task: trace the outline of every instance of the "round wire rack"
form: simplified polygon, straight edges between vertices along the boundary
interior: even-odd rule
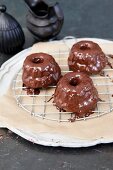
[[[14,80],[13,83],[13,87],[14,95],[18,105],[26,111],[32,115],[44,119],[61,122],[69,122],[69,121],[74,119],[75,115],[75,113],[69,112],[60,112],[53,104],[52,95],[54,94],[55,86],[50,86],[46,89],[41,89],[39,95],[27,95],[26,90],[25,92],[26,87],[23,87],[22,78],[22,68],[16,75]],[[76,118],[76,121],[78,121],[90,119],[102,116],[113,111],[113,69],[112,69],[107,66],[103,71],[105,75],[101,76],[99,75],[91,76],[92,79],[96,88],[97,88],[99,94],[99,98],[102,100],[97,103],[97,106],[93,113],[87,117],[80,118]],[[65,39],[62,43],[65,45],[65,50],[61,48],[56,51],[57,52],[52,51],[48,51],[48,53],[52,55],[60,66],[62,71],[62,75],[63,75],[68,72],[71,72],[68,70],[67,59],[69,54],[70,48],[70,46],[66,43]],[[110,57],[108,57],[110,62],[112,62],[113,58],[112,60]]]

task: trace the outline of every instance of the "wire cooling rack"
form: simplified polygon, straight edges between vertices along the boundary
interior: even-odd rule
[[[16,75],[16,76],[13,83],[13,87],[14,95],[19,106],[32,115],[44,119],[61,122],[66,122],[74,119],[75,115],[75,113],[69,112],[61,112],[54,106],[52,98],[50,101],[50,99],[54,93],[55,87],[56,86],[50,86],[46,89],[41,89],[39,95],[27,95],[26,90],[25,92],[26,87],[23,87],[22,78],[22,68]],[[92,79],[96,88],[97,88],[99,94],[99,98],[102,100],[97,103],[97,106],[93,113],[90,116],[81,118],[76,118],[76,121],[85,120],[102,116],[106,114],[111,112],[113,109],[113,69],[107,67],[102,71],[104,72],[104,76],[97,75],[95,76],[91,76]],[[67,59],[69,55],[70,47],[64,42],[65,46],[65,50],[60,49],[59,48],[57,52],[47,52],[52,55],[60,66],[62,71],[62,75],[70,71],[68,70]],[[112,58],[109,58],[109,61],[112,62]]]

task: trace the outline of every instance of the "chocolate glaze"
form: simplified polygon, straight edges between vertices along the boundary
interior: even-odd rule
[[[85,72],[89,74],[96,74],[100,73],[103,68],[108,64],[108,61],[106,56],[103,52],[101,48],[100,49],[99,45],[91,41],[81,41],[73,45],[72,50],[71,48],[70,54],[68,60],[69,69],[73,71],[78,71]]]
[[[82,73],[74,72],[70,72],[72,73],[68,73],[61,78],[57,85],[54,95],[54,102],[57,108],[59,108],[68,112],[72,112],[76,114],[77,117],[83,117],[87,115],[92,114],[92,112],[95,108],[99,99],[97,90],[96,90],[90,77],[86,74],[81,72]]]
[[[25,86],[31,89],[43,88],[47,88],[50,85],[56,85],[59,80],[61,76],[61,70],[59,66],[56,62],[54,58],[50,55],[45,53],[36,53],[29,55],[25,60],[23,66],[23,72],[22,79]]]

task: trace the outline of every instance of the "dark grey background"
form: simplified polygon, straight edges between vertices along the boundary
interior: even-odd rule
[[[93,37],[108,38],[113,38],[113,1],[111,0],[56,0],[59,1],[64,12],[65,17],[65,21],[64,26],[62,30],[61,34],[62,38],[64,36],[71,35],[79,37]],[[2,4],[6,4],[8,9],[7,11],[13,15],[19,21],[21,25],[25,28],[26,24],[25,20],[25,16],[27,12],[27,6],[24,2],[24,0],[0,0],[1,5]],[[47,0],[51,3],[55,2],[57,1],[55,0]]]
[[[104,144],[88,148],[73,149],[65,148],[57,147],[59,148],[46,147],[33,144],[10,132],[6,128],[5,130],[1,129],[0,132],[0,170],[91,170],[113,170],[113,144]],[[64,12],[65,22],[62,30],[58,38],[62,38],[65,36],[72,35],[78,37],[95,37],[100,38],[113,39],[113,0],[59,0],[59,1]],[[22,26],[25,33],[26,38],[26,42],[25,47],[29,47],[33,43],[33,39],[30,33],[27,31],[25,21],[25,16],[27,12],[27,7],[23,0],[0,0],[0,4],[4,4],[8,7],[7,11],[15,17],[19,22]],[[0,54],[0,65],[11,56]],[[54,0],[49,2],[56,2]]]

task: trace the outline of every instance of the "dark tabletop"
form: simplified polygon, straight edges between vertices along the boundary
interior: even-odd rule
[[[113,144],[101,144],[93,147],[76,149],[66,148],[56,147],[58,148],[39,146],[41,145],[36,145],[29,142],[14,134],[10,131],[6,129],[0,129],[0,170],[91,170],[113,170]],[[77,37],[91,37],[100,38],[113,39],[113,0],[59,0],[64,12],[65,20],[63,28],[58,38],[60,39],[66,36],[71,35]],[[26,28],[25,20],[25,16],[27,12],[27,7],[24,2],[24,0],[0,0],[0,4],[4,4],[8,7],[8,12],[14,16],[19,22],[22,26],[25,33],[26,38],[26,42],[24,48],[31,46],[34,42],[32,36]],[[0,65],[12,56],[0,54]],[[51,0],[51,2],[55,2],[55,0]]]

